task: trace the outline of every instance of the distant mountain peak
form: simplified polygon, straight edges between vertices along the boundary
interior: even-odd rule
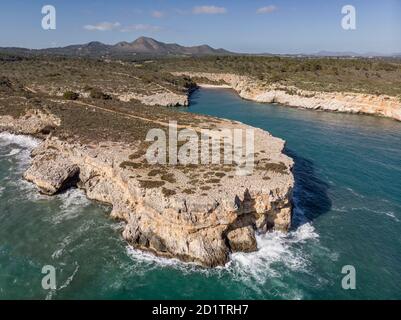
[[[144,36],[140,36],[142,37],[139,37],[135,40],[132,42],[159,42],[153,38]]]
[[[148,56],[158,56],[207,55],[224,55],[235,54],[223,49],[215,49],[210,46],[205,44],[197,46],[184,46],[174,43],[167,43],[161,42],[149,37],[142,36],[131,42],[123,41],[113,45],[108,45],[98,41],[94,41],[84,44],[67,46],[63,47],[33,50],[18,48],[19,51],[28,54],[38,54],[42,53],[47,54],[53,54],[71,56],[108,57],[116,57],[120,58],[125,57],[141,55]],[[0,48],[0,51],[11,51],[13,48]]]

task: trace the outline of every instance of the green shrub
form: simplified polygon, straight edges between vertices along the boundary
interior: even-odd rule
[[[101,90],[97,89],[92,89],[90,92],[90,97],[94,99],[96,99],[109,100],[113,98],[109,95],[102,92]]]
[[[65,93],[64,91],[63,97],[64,99],[69,100],[77,100],[79,98],[79,94],[75,92],[71,91],[66,91]]]

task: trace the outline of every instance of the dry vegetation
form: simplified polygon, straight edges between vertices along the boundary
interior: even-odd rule
[[[154,72],[177,71],[207,72],[216,73],[232,73],[254,77],[267,85],[274,83],[297,87],[304,90],[321,91],[341,91],[376,94],[385,94],[393,96],[401,96],[401,60],[396,60],[357,58],[308,58],[245,56],[219,56],[215,57],[194,57],[178,59],[170,59],[158,60],[146,65],[147,69]]]
[[[106,99],[126,93],[132,93],[144,95],[149,95],[169,91],[184,94],[195,85],[190,79],[183,77],[176,77],[167,72],[156,72],[144,68],[142,64],[117,61],[107,61],[85,58],[41,57],[15,57],[0,54],[0,75],[12,80],[16,79],[33,90],[47,94],[63,96],[67,92],[78,93],[84,96],[91,96],[95,98]]]

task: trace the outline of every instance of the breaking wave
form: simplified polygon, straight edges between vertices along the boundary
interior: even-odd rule
[[[58,224],[67,220],[74,219],[82,214],[82,209],[88,206],[92,203],[86,196],[82,190],[76,188],[72,188],[61,194],[57,195],[57,199],[61,200],[61,204],[59,210],[52,215],[51,220],[54,224]]]
[[[281,232],[270,232],[256,236],[258,251],[250,253],[233,253],[229,262],[223,267],[219,267],[212,269],[203,268],[191,263],[184,263],[176,259],[169,259],[158,257],[146,252],[136,249],[131,246],[127,246],[127,253],[133,259],[135,271],[154,269],[168,267],[178,269],[185,273],[202,273],[207,276],[214,276],[223,277],[228,275],[235,281],[239,281],[253,291],[258,292],[263,285],[275,278],[279,279],[282,275],[283,270],[289,271],[309,272],[308,268],[311,263],[308,255],[301,244],[311,241],[317,242],[319,237],[314,228],[311,222],[307,222],[304,217],[297,217],[304,222],[295,229],[286,234]],[[294,290],[285,298],[292,299],[301,299],[302,295],[300,291]],[[295,208],[295,215],[303,214],[298,208]]]
[[[40,142],[40,140],[29,136],[23,135],[12,134],[7,132],[1,132],[0,135],[0,147],[3,147],[11,144],[15,144],[24,148],[31,149],[37,147]]]
[[[2,157],[15,158],[17,161],[16,168],[12,168],[13,172],[20,174],[26,169],[29,164],[30,158],[30,153],[33,149],[39,145],[40,140],[29,136],[23,135],[12,134],[7,132],[0,132],[0,148],[4,148],[9,153],[2,155]]]

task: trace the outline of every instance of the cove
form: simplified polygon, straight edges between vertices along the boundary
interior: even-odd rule
[[[4,276],[0,277],[0,298],[69,299],[363,299],[394,299],[399,297],[401,277],[401,191],[401,123],[388,119],[366,116],[318,112],[245,101],[229,90],[202,89],[192,94],[190,107],[181,111],[200,113],[236,120],[264,129],[287,141],[286,153],[295,159],[294,174],[296,178],[294,224],[289,234],[272,233],[258,237],[258,252],[234,255],[231,262],[224,267],[207,270],[172,260],[163,259],[132,249],[120,237],[120,225],[108,217],[110,208],[87,200],[79,190],[72,190],[54,197],[41,196],[34,187],[20,178],[28,163],[30,144],[11,137],[0,137],[0,267]],[[43,290],[41,283],[43,265],[53,265],[57,272],[57,283],[63,285],[51,292]],[[341,286],[343,265],[353,265],[356,270],[356,290],[344,290]]]

